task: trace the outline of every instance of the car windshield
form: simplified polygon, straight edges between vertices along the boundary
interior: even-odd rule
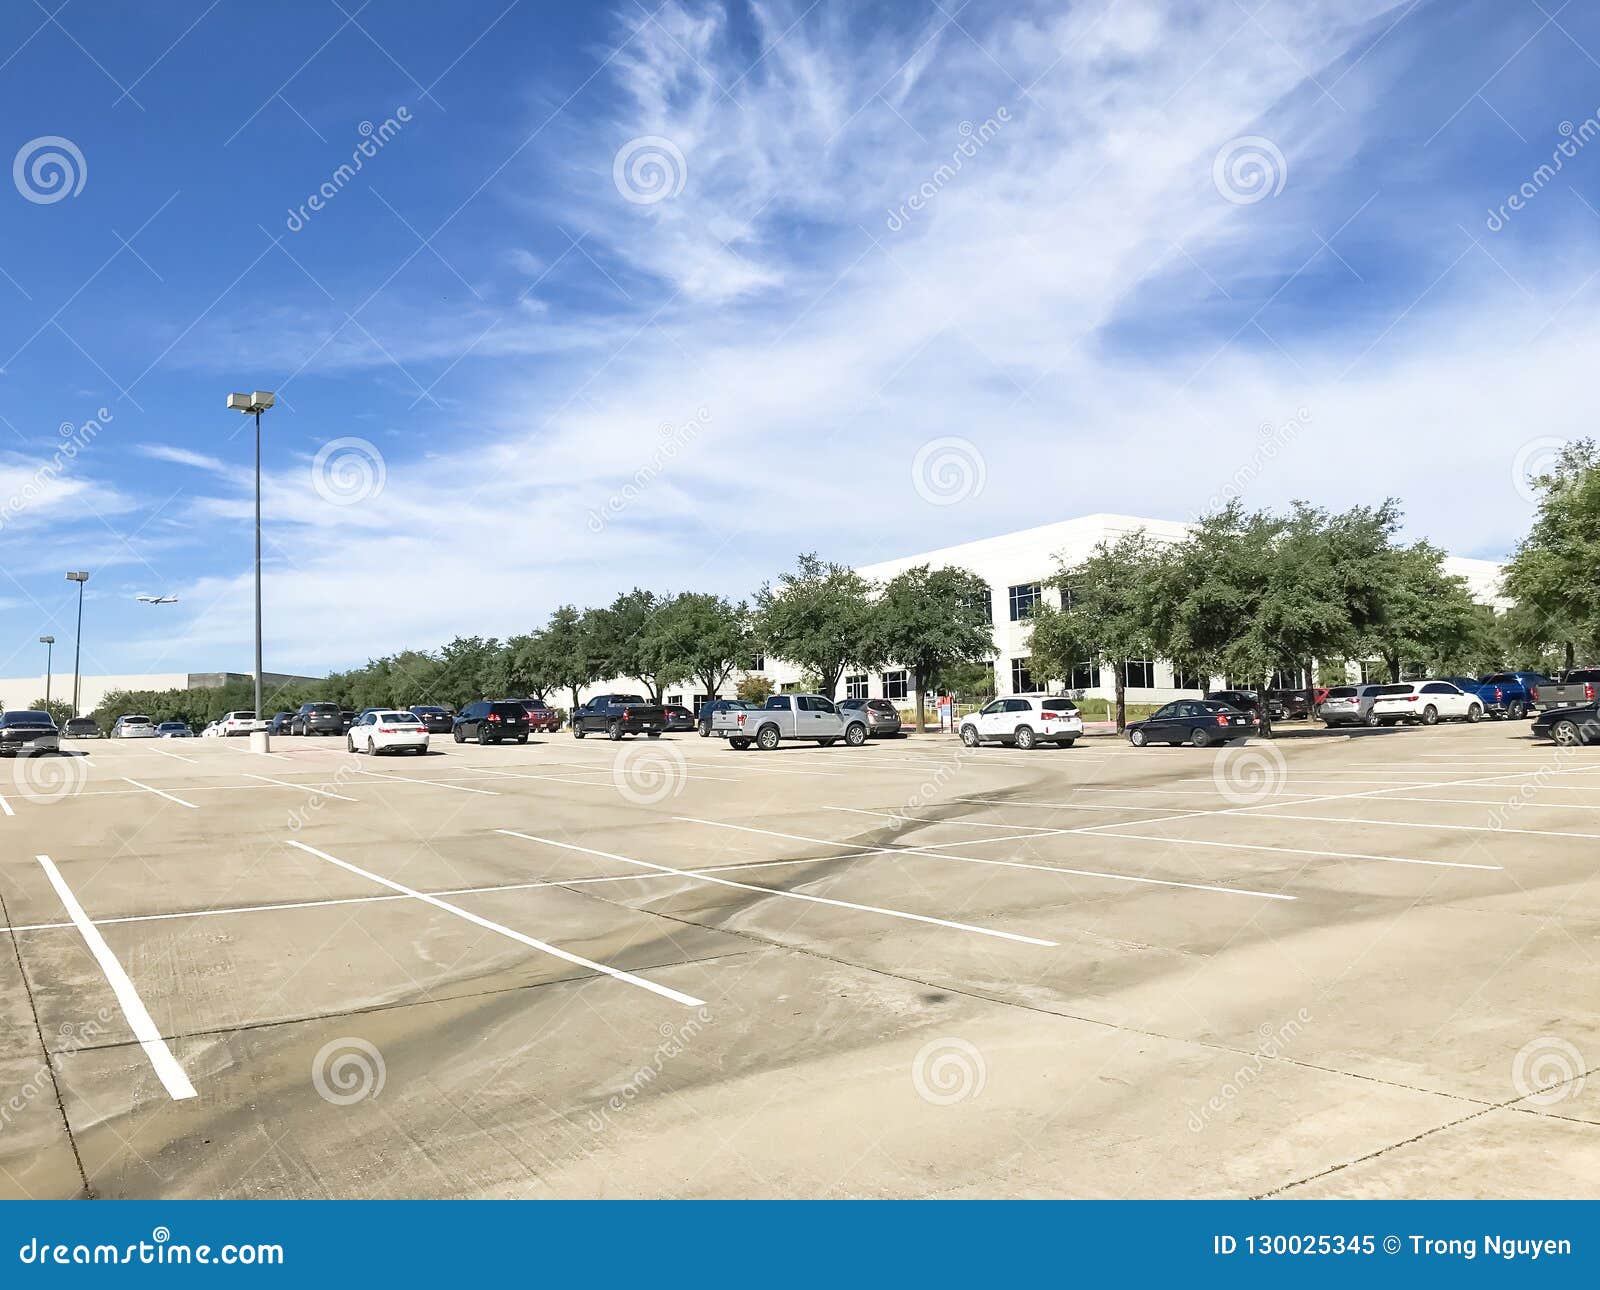
[[[1374,693],[1379,696],[1387,696],[1406,695],[1412,693],[1414,687],[1410,684],[1400,684],[1396,683],[1378,686],[1374,688]]]
[[[1355,687],[1347,686],[1333,687],[1327,691],[1327,698],[1351,698],[1356,697],[1357,691]]]
[[[185,728],[182,722],[164,722],[159,725],[158,729],[165,730],[179,730]]]
[[[615,704],[643,704],[647,701],[641,695],[617,695],[612,697],[611,701]]]
[[[376,720],[381,723],[402,723],[412,725],[416,725],[418,720],[417,715],[409,712],[391,711],[381,711],[376,714]]]
[[[1066,698],[1047,698],[1041,701],[1041,707],[1048,711],[1056,711],[1077,712],[1077,706],[1074,701]]]
[[[151,719],[146,716],[138,715],[127,715],[120,719],[123,724],[151,724]]]
[[[886,699],[874,699],[866,701],[865,706],[873,710],[883,712],[895,712],[896,710],[893,704]]]
[[[0,720],[4,720],[7,724],[18,725],[53,724],[53,720],[46,712],[35,710],[17,710],[5,714]]]

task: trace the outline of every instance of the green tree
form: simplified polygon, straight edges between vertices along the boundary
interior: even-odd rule
[[[597,676],[623,676],[637,679],[648,691],[652,701],[659,702],[664,686],[680,678],[671,674],[674,669],[673,661],[651,647],[650,627],[667,603],[650,591],[637,587],[618,596],[608,607],[586,612],[591,652],[596,660]]]
[[[916,729],[920,732],[924,727],[926,689],[944,667],[991,658],[995,650],[988,584],[976,574],[960,567],[931,568],[927,564],[911,567],[890,579],[872,607],[868,654],[906,667],[912,675],[915,692]]]
[[[1544,620],[1536,632],[1528,623],[1521,624],[1527,635],[1558,642],[1568,670],[1575,666],[1578,651],[1600,651],[1600,450],[1592,439],[1565,445],[1552,469],[1531,481],[1538,492],[1538,509],[1529,532],[1515,550],[1506,568],[1504,588],[1522,608]]]
[[[31,706],[32,710],[47,711],[58,727],[64,724],[73,715],[70,700],[52,699],[47,702],[42,698],[38,698]]]
[[[1066,678],[1076,664],[1091,658],[1111,663],[1115,679],[1115,718],[1118,731],[1125,729],[1127,659],[1153,656],[1164,651],[1164,608],[1157,590],[1163,585],[1164,554],[1141,529],[1108,542],[1098,542],[1086,558],[1070,567],[1058,559],[1059,571],[1053,582],[1062,592],[1063,606],[1058,609],[1047,602],[1036,606],[1030,624],[1030,670],[1042,680]]]
[[[542,634],[541,646],[553,685],[569,690],[573,710],[579,707],[579,689],[602,676],[600,661],[593,649],[592,611],[580,612],[574,605],[566,604],[554,611]]]
[[[765,583],[755,596],[755,636],[767,651],[812,672],[818,680],[820,693],[831,699],[846,667],[870,668],[877,664],[872,641],[873,604],[871,583],[847,567],[822,560],[814,552],[800,555],[794,570],[781,576],[776,585]]]
[[[708,697],[716,697],[741,657],[747,653],[750,644],[746,607],[709,593],[682,593],[664,603],[645,628],[641,651],[662,673],[677,681],[692,676]]]
[[[738,699],[762,705],[774,691],[773,682],[764,675],[750,674],[741,678],[736,684],[735,693]]]
[[[1392,681],[1398,681],[1405,661],[1417,661],[1429,672],[1447,672],[1468,666],[1481,650],[1485,623],[1464,578],[1443,571],[1444,552],[1426,541],[1389,549],[1390,577],[1384,593],[1381,616],[1364,643],[1363,656],[1377,655],[1385,661]]]

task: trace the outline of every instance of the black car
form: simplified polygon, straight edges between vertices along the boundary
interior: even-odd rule
[[[1250,689],[1228,689],[1205,693],[1204,701],[1223,704],[1253,715],[1259,720],[1261,709],[1261,697],[1258,691]],[[1269,692],[1267,700],[1267,713],[1271,721],[1288,720],[1289,713],[1285,703],[1274,693]]]
[[[1269,690],[1268,697],[1274,719],[1282,719],[1295,720],[1308,719],[1313,715],[1315,707],[1315,691],[1302,689]],[[1282,717],[1278,715],[1278,708],[1282,708]]]
[[[290,726],[295,714],[288,711],[280,711],[273,716],[269,723],[269,734],[291,734]]]
[[[61,731],[62,735],[69,738],[101,738],[101,732],[93,719],[89,717],[74,717],[68,719]]]
[[[619,740],[626,735],[646,734],[650,738],[659,738],[665,727],[665,715],[661,706],[635,694],[609,694],[593,697],[572,713],[571,724],[573,736],[581,740],[589,732],[604,732],[609,739]]]
[[[59,752],[59,730],[48,712],[37,710],[15,710],[0,714],[0,755],[15,756],[23,752]]]
[[[696,727],[700,737],[709,737],[712,720],[715,713],[726,710],[743,711],[757,711],[760,705],[752,702],[736,699],[712,699],[701,705],[696,714]]]
[[[1581,706],[1541,710],[1530,727],[1535,737],[1550,738],[1560,746],[1571,747],[1600,742],[1600,701]]]
[[[340,735],[346,728],[341,711],[336,703],[326,702],[306,702],[291,718],[288,732],[293,735]]]
[[[681,732],[694,730],[696,726],[694,714],[685,706],[677,704],[664,705],[665,721],[665,729],[669,732]]]
[[[340,709],[341,727],[339,733],[345,733],[351,728],[358,714],[354,710]]]
[[[1255,715],[1222,702],[1209,700],[1179,700],[1165,705],[1146,720],[1130,724],[1127,731],[1129,742],[1138,748],[1157,743],[1176,745],[1186,743],[1197,748],[1242,739],[1258,732],[1258,722]]]
[[[466,705],[455,717],[452,727],[454,741],[461,744],[471,738],[482,744],[487,744],[513,741],[525,745],[530,734],[526,709],[520,702],[483,700]]]
[[[420,719],[428,733],[450,733],[453,727],[453,718],[448,710],[439,705],[411,705],[408,710]]]

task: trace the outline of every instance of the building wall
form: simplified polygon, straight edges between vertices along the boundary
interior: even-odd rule
[[[249,681],[252,674],[218,673],[181,673],[110,675],[84,675],[79,678],[79,712],[91,713],[109,692],[116,690],[147,691],[219,688],[231,681]],[[0,678],[0,710],[24,708],[46,695],[46,677],[41,673],[37,677]],[[71,702],[74,677],[70,667],[64,673],[58,670],[52,675],[49,698]],[[263,683],[268,686],[318,679],[263,672]]]

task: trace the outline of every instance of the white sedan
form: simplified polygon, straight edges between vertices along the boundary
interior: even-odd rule
[[[364,712],[352,725],[347,734],[347,748],[349,752],[373,755],[389,752],[410,752],[420,755],[427,753],[429,736],[424,721],[414,713],[380,709]]]

